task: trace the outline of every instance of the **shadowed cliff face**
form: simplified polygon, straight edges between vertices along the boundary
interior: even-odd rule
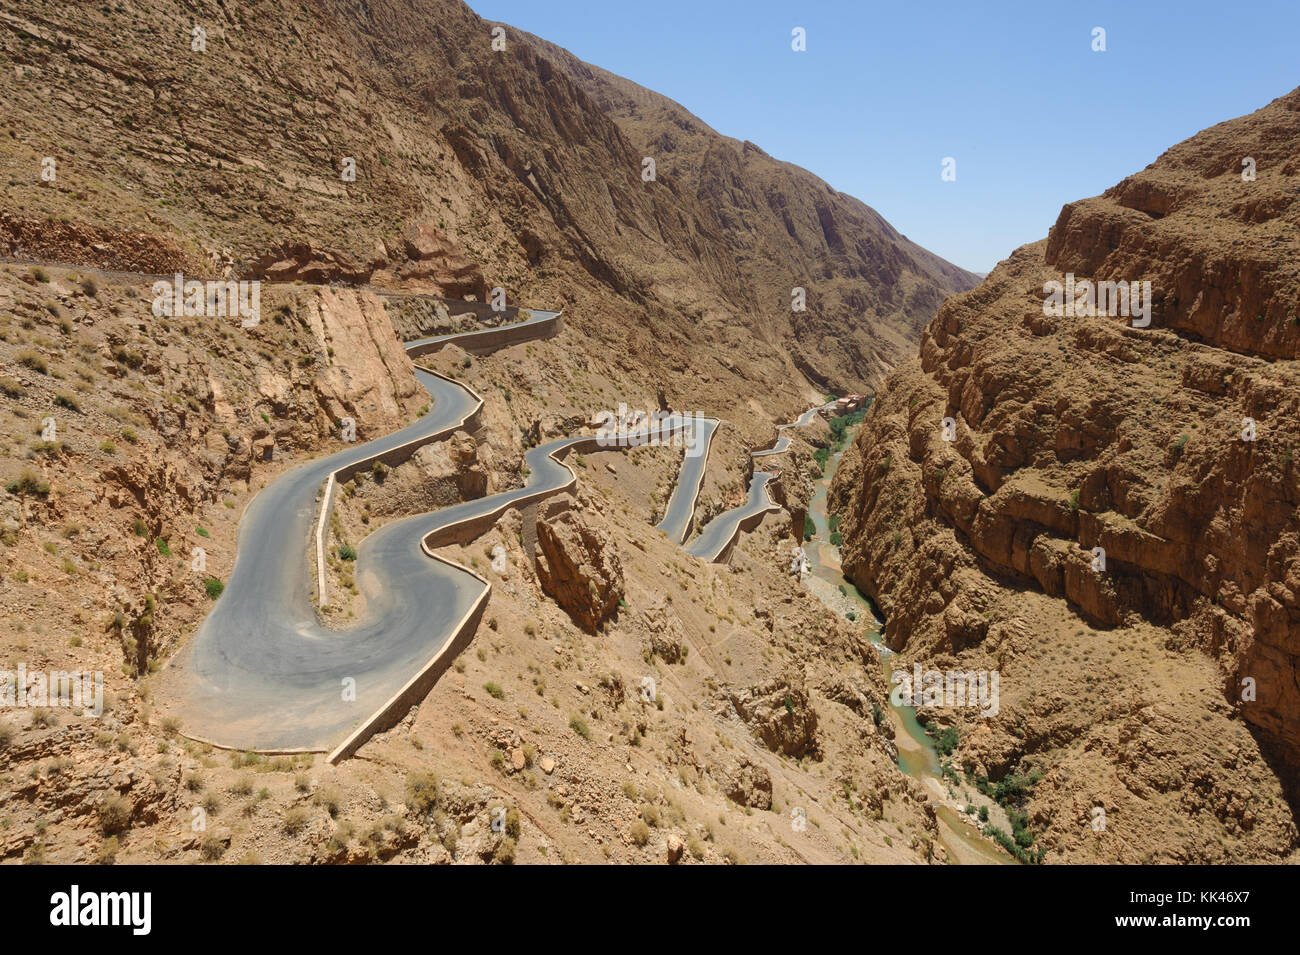
[[[560,47],[531,37],[597,103],[636,147],[640,159],[654,159],[658,183],[688,208],[704,229],[721,236],[736,258],[736,291],[759,333],[780,340],[809,379],[832,391],[862,390],[912,353],[913,341],[947,295],[971,288],[978,279],[907,240],[872,209],[856,199],[836,191],[808,171],[772,158],[754,143],[723,137],[670,99],[578,59]],[[807,311],[791,314],[791,290],[797,286],[807,290]]]
[[[1245,853],[1284,854],[1295,842],[1289,818],[1259,827],[1281,782],[1294,802],[1300,771],[1300,695],[1295,668],[1300,646],[1300,387],[1300,204],[1300,90],[1248,116],[1205,130],[1106,193],[1065,207],[1046,241],[1020,248],[973,291],[948,300],[923,335],[920,356],[891,375],[838,477],[832,500],[844,513],[845,570],[886,611],[890,646],[934,658],[984,659],[1016,669],[1009,650],[1037,663],[1014,696],[1009,719],[990,721],[962,752],[967,761],[1000,773],[1033,756],[1043,765],[1084,766],[1110,780],[1112,797],[1147,807],[1166,799],[1185,832],[1149,813],[1164,858],[1216,858],[1195,830],[1225,824]],[[1065,282],[1069,272],[1078,280],[1152,282],[1151,327],[1134,329],[1127,318],[1046,316],[1044,282]],[[1167,740],[1162,754],[1135,760],[1123,744],[1133,712],[1157,711],[1213,732]],[[1087,800],[1077,780],[1040,783],[1038,806],[1057,846],[1071,846],[1070,800]],[[1101,669],[1114,711],[1082,691]],[[1198,785],[1219,792],[1194,808],[1185,805]],[[1267,780],[1263,796],[1239,787],[1250,777]],[[1244,157],[1255,160],[1256,179],[1242,181]],[[1255,441],[1242,440],[1247,417],[1255,422]],[[1056,652],[1067,658],[1055,669],[1044,661]],[[1098,646],[1109,648],[1103,662],[1088,658]],[[940,422],[956,421],[948,442]],[[1119,749],[1103,753],[1117,732]]]
[[[906,241],[870,209],[805,172],[714,133],[675,104],[654,96],[644,117],[617,91],[640,89],[584,66],[558,48],[507,27],[504,51],[493,51],[492,25],[455,0],[395,0],[262,3],[252,8],[146,0],[126,15],[38,2],[0,17],[0,51],[17,81],[1,110],[16,135],[7,142],[2,163],[12,183],[0,212],[0,250],[112,267],[224,271],[283,280],[340,281],[464,295],[502,286],[509,301],[567,305],[577,328],[629,358],[627,374],[669,384],[669,397],[716,376],[722,392],[789,393],[792,409],[805,401],[789,384],[806,371],[819,388],[865,388],[903,358],[945,295],[973,285],[973,277]],[[656,182],[641,180],[646,152],[660,156]],[[807,289],[808,311],[791,311],[791,289]],[[57,160],[56,181],[39,178],[44,157]],[[193,50],[195,26],[204,29],[203,51]]]

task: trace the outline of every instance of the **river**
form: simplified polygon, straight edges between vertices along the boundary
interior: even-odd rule
[[[921,782],[936,807],[939,837],[950,862],[957,864],[1018,864],[1016,860],[979,832],[978,828],[946,798],[949,783],[942,777],[939,757],[931,738],[921,726],[912,707],[896,706],[890,701],[888,715],[894,726],[899,770]],[[821,478],[815,480],[808,512],[815,526],[814,538],[803,544],[811,567],[804,579],[805,585],[828,606],[841,614],[851,607],[868,629],[866,634],[881,654],[881,666],[887,679],[894,668],[893,655],[883,644],[880,624],[869,601],[842,574],[838,549],[829,543],[830,530],[827,509],[827,492],[843,453],[842,449],[831,456]],[[853,440],[851,431],[845,442]]]

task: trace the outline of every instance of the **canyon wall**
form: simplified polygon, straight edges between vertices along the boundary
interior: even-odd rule
[[[974,277],[908,242],[875,212],[802,170],[716,134],[676,104],[658,97],[643,114],[630,114],[629,85],[524,32],[506,28],[504,50],[493,50],[492,26],[457,0],[286,2],[248,8],[149,0],[124,17],[107,7],[76,10],[40,1],[0,16],[0,58],[15,80],[0,113],[13,133],[0,156],[10,186],[0,207],[0,241],[9,253],[110,268],[226,272],[278,281],[359,284],[478,299],[500,286],[511,303],[566,308],[576,333],[609,353],[609,373],[663,386],[674,403],[714,407],[741,392],[779,396],[774,421],[805,403],[805,371],[819,388],[866,388],[906,355],[944,295],[974,285]],[[642,181],[642,161],[652,142],[660,164],[656,181]],[[808,311],[790,310],[794,286],[807,288]],[[55,179],[41,179],[44,159],[55,160]],[[193,49],[193,28],[205,30],[203,50]]]
[[[1191,777],[1138,782],[1155,764],[1130,765],[1118,751],[1097,768],[1160,832],[1153,837],[1163,858],[1218,858],[1196,835],[1173,831],[1154,806],[1202,785],[1232,789],[1243,802],[1235,816],[1225,795],[1213,825],[1249,812],[1252,824],[1233,834],[1250,843],[1261,814],[1272,816],[1283,847],[1292,845],[1294,826],[1269,797],[1235,789],[1243,777],[1267,781],[1264,793],[1296,796],[1300,773],[1300,696],[1295,671],[1300,645],[1300,428],[1299,319],[1300,283],[1300,90],[1256,112],[1201,132],[1100,196],[1066,205],[1046,240],[1018,249],[976,289],[948,300],[922,336],[920,356],[891,374],[836,478],[831,506],[844,514],[844,570],[883,609],[889,646],[926,660],[1008,662],[1017,652],[1041,665],[1010,690],[1012,713],[974,728],[960,758],[997,777],[1029,759],[1044,767],[1069,763],[1110,733],[1123,741],[1129,710],[1111,713],[1070,689],[1091,672],[1105,671],[1111,694],[1217,730],[1178,742],[1168,755]],[[1151,320],[1047,314],[1045,282],[1066,282],[1151,282]],[[1058,813],[1069,786],[1040,786],[1038,809],[1058,849],[1071,845],[1070,823]],[[1067,713],[1070,725],[1043,734],[1029,724]],[[1045,661],[1058,651],[1075,658],[1049,674]],[[1109,647],[1106,665],[1092,670],[1091,647]]]

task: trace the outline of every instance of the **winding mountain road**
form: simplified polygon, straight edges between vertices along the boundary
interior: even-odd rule
[[[769,449],[753,452],[751,457],[756,458],[779,454],[788,449],[791,439],[783,435],[779,435],[777,441],[773,447]],[[823,406],[814,406],[806,411],[794,422],[777,426],[778,432],[808,424]]]
[[[241,520],[235,564],[224,593],[187,646],[172,662],[186,735],[230,747],[270,751],[319,750],[333,745],[377,711],[423,667],[481,597],[486,583],[471,573],[425,556],[420,545],[427,533],[468,516],[466,512],[487,510],[572,478],[569,470],[548,456],[552,444],[532,449],[525,458],[532,471],[526,487],[438,512],[394,521],[365,538],[358,547],[356,582],[366,600],[366,613],[356,628],[340,633],[319,624],[311,588],[313,573],[310,548],[319,488],[337,471],[413,443],[431,440],[460,428],[480,406],[480,399],[458,384],[417,367],[416,378],[431,396],[431,411],[403,429],[291,469],[254,496]],[[536,327],[558,316],[557,312],[535,312],[528,322]],[[436,339],[423,339],[408,346],[426,352]]]
[[[690,426],[695,430],[688,445],[700,448],[702,452],[695,455],[685,454],[676,485],[666,506],[664,516],[656,528],[663,531],[673,542],[680,545],[685,541],[692,527],[695,507],[704,477],[712,441],[720,422],[712,418],[696,418]]]
[[[756,471],[751,476],[746,502],[738,507],[719,514],[705,526],[696,538],[683,548],[686,552],[708,562],[717,562],[727,554],[742,532],[753,529],[766,514],[781,509],[771,499],[766,486],[778,476],[776,472]],[[788,449],[792,440],[781,434],[772,448],[750,453],[753,459],[780,454]],[[803,413],[796,421],[777,426],[778,432],[808,424],[824,406],[814,406]]]
[[[253,497],[241,520],[235,563],[224,593],[191,640],[167,667],[165,682],[186,736],[228,748],[273,752],[332,750],[331,762],[349,755],[374,732],[390,725],[426,693],[456,651],[456,640],[471,637],[491,588],[486,579],[432,552],[435,547],[480,536],[506,511],[575,486],[577,476],[561,460],[570,451],[600,449],[596,435],[562,438],[526,451],[529,478],[523,487],[392,522],[366,537],[357,548],[355,581],[366,602],[363,616],[347,631],[334,631],[319,623],[313,596],[312,543],[319,491],[383,454],[402,453],[464,427],[481,409],[481,400],[461,385],[417,367],[415,375],[432,399],[430,412],[399,431],[298,466],[282,475]],[[452,341],[478,351],[555,334],[559,313],[534,311],[530,319],[510,326],[421,339],[405,346],[412,358]],[[686,551],[711,561],[730,547],[744,523],[775,508],[763,488],[774,474],[756,473],[746,506],[719,516]],[[679,545],[688,532],[717,420],[705,419],[704,454],[686,458],[663,524]],[[320,524],[326,524],[332,494],[321,500]]]

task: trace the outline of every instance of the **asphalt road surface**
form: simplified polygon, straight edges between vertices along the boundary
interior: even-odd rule
[[[232,748],[267,751],[331,749],[376,712],[441,650],[485,588],[475,576],[425,555],[420,542],[436,529],[548,495],[573,479],[571,471],[552,456],[588,437],[564,438],[530,449],[524,456],[530,471],[526,486],[387,524],[364,539],[357,547],[355,579],[365,601],[365,613],[346,631],[329,630],[318,622],[313,596],[316,499],[331,472],[405,443],[455,427],[474,409],[477,400],[458,384],[417,369],[416,376],[431,398],[431,411],[402,430],[301,465],[280,476],[252,499],[241,520],[235,563],[223,595],[164,675],[163,684],[187,735]],[[763,472],[754,475],[746,505],[717,517],[686,550],[709,561],[726,548],[739,521],[760,510],[774,509],[763,487],[774,476]],[[678,543],[687,533],[708,454],[686,457],[668,512]],[[703,450],[718,422],[709,418],[699,439]],[[527,323],[543,322],[557,313],[535,311]],[[437,337],[450,342],[479,332]],[[407,344],[408,349],[430,344],[424,339]]]

